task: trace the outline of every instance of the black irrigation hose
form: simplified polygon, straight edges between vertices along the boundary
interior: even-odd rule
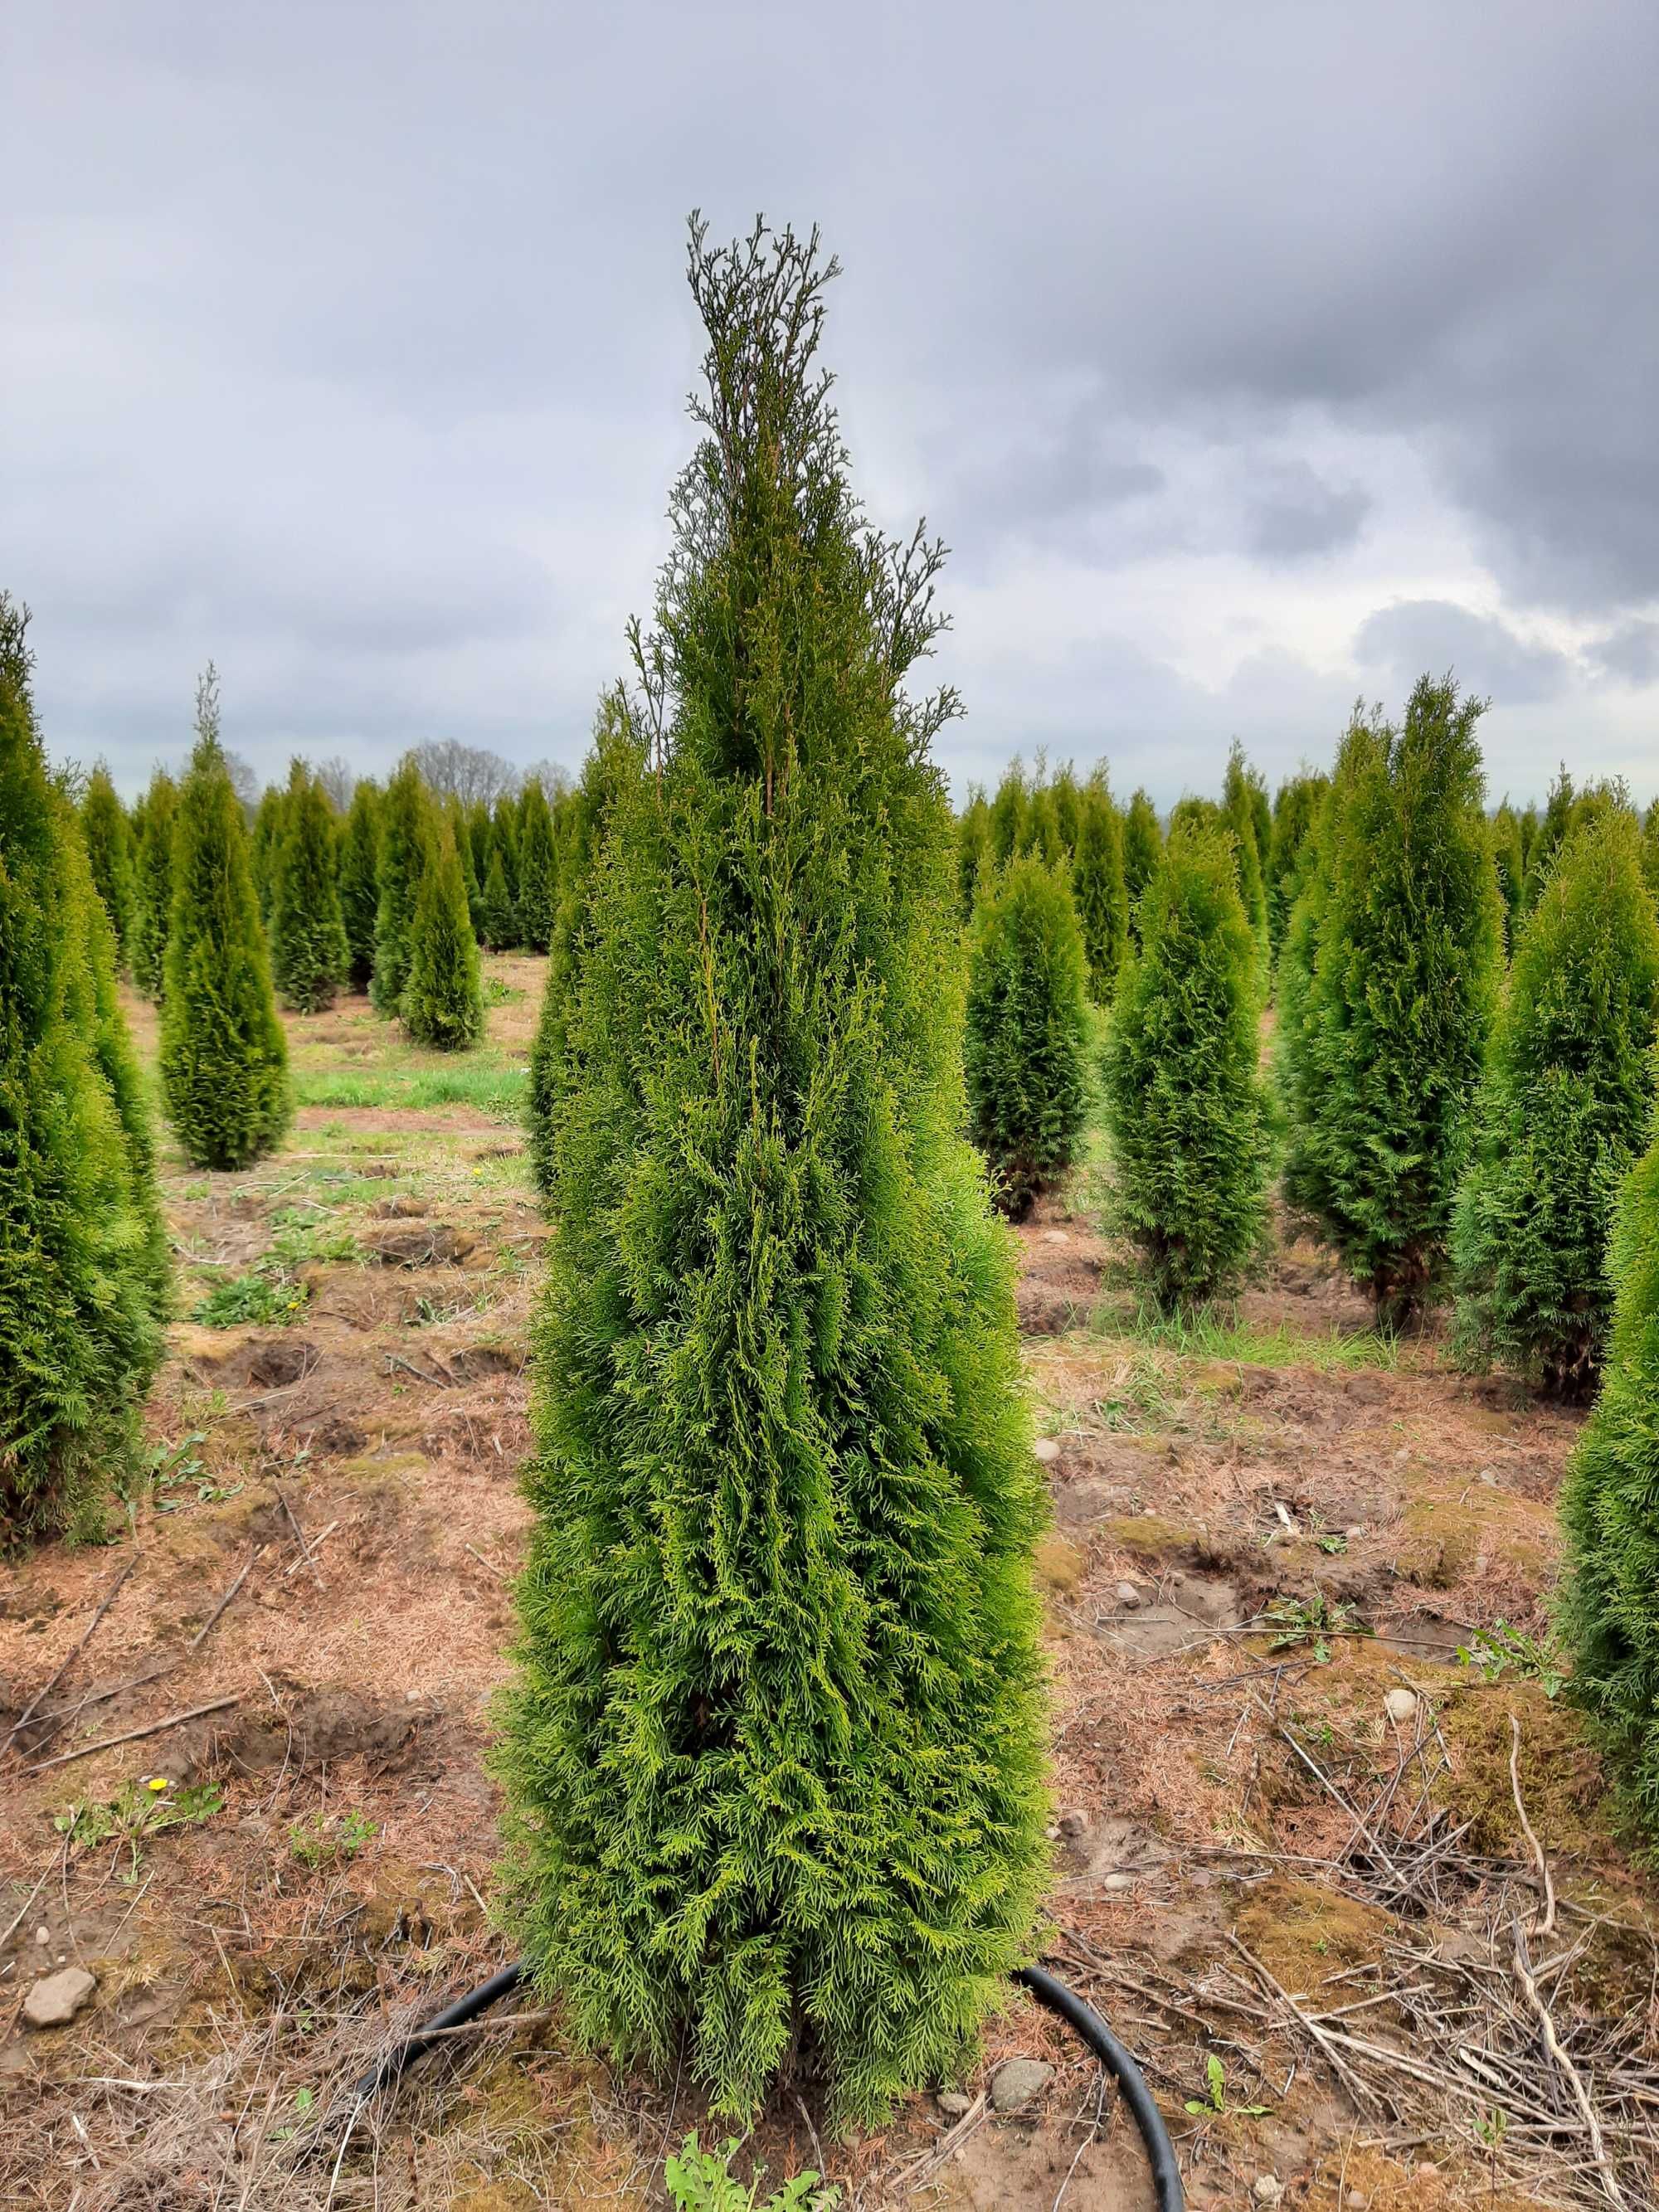
[[[1185,2212],[1186,2200],[1172,2142],[1135,2059],[1099,2014],[1066,1985],[1042,1967],[1017,1969],[1012,1978],[1070,2026],[1117,2081],[1146,2149],[1153,2179],[1158,2212]],[[447,2030],[463,2026],[515,1989],[526,1975],[524,1961],[507,1966],[392,2047],[355,2087],[352,2101],[355,2112],[391,2084]]]
[[[1135,2058],[1097,2012],[1060,1980],[1039,1966],[1017,1969],[1012,1978],[1067,2023],[1118,2081],[1123,2099],[1141,2136],[1151,2166],[1158,2212],[1184,2212],[1186,2201],[1172,2141]]]

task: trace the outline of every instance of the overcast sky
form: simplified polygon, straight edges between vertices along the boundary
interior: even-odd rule
[[[969,707],[941,746],[958,793],[1018,750],[1109,762],[1119,790],[1215,788],[1234,733],[1273,778],[1330,752],[1357,692],[1396,706],[1416,672],[1449,667],[1494,702],[1484,730],[1492,793],[1541,794],[1558,759],[1659,793],[1659,15],[1653,0],[1270,0],[1075,4],[507,5],[499,1],[3,0],[0,30],[0,582],[33,606],[39,703],[55,756],[108,762],[127,791],[185,749],[195,671],[218,662],[228,740],[272,778],[296,750],[382,772],[409,743],[444,737],[578,765],[599,688],[623,669],[625,617],[648,610],[699,347],[683,278],[685,214],[698,204],[721,235],[765,213],[822,229],[844,264],[827,336],[857,483],[875,518],[897,530],[923,511],[953,550],[945,594],[956,623],[938,664]]]

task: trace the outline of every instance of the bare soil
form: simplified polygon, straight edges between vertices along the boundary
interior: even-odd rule
[[[244,1176],[207,1176],[164,1162],[183,1312],[264,1270],[296,1299],[289,1316],[216,1327],[183,1317],[148,1413],[157,1479],[113,1515],[106,1547],[47,1547],[0,1572],[0,1737],[69,1661],[3,1758],[1,1843],[0,2203],[80,2208],[660,2205],[663,2150],[707,2118],[689,2084],[621,2076],[571,2051],[552,2017],[494,2015],[359,2122],[341,2154],[337,2100],[394,2033],[486,1975],[501,1956],[487,1920],[497,1799],[486,1755],[527,1517],[514,1478],[527,1448],[526,1358],[544,1226],[513,1122],[476,1103],[392,1103],[441,1067],[350,1001],[289,1026],[297,1068],[387,1083],[387,1103],[304,1106],[283,1151]],[[1581,1945],[1553,1999],[1568,2039],[1604,2018],[1653,2051],[1656,1898],[1624,1849],[1596,1756],[1570,1706],[1526,1663],[1491,1674],[1457,1657],[1498,1623],[1540,1640],[1558,1553],[1553,1501],[1577,1422],[1507,1383],[1457,1374],[1437,1337],[1387,1346],[1323,1253],[1287,1236],[1231,1330],[1180,1340],[1141,1324],[1079,1187],[1020,1225],[1020,1309],[1054,1514],[1041,1553],[1054,1685],[1054,1871],[1043,1951],[1141,2053],[1200,2206],[1465,2207],[1596,2201],[1540,2172],[1521,2188],[1490,2122],[1418,2084],[1359,2099],[1290,2009],[1368,2003],[1377,2037],[1407,2033],[1406,1976],[1473,1954],[1534,1867],[1510,1778],[1514,1714],[1521,1796]],[[1044,2057],[1056,2073],[1035,2108],[972,2124],[940,2160],[951,2118],[921,2095],[881,2136],[821,2144],[850,2202],[1142,2212],[1152,2199],[1135,2136],[1076,2044],[1027,2000],[1011,1997],[963,2093],[975,2099],[1006,2056]],[[153,1799],[211,1783],[223,1804],[198,1824],[89,1844],[53,1826],[76,1806],[106,1806],[130,1783]],[[534,1021],[543,963],[496,958],[487,1060],[520,1069]],[[817,2161],[816,2097],[780,2094],[738,2164],[783,2176]],[[62,1962],[96,1974],[94,1996],[67,2027],[33,2030],[21,2018],[28,1985]],[[1397,1771],[1424,1802],[1378,1818],[1410,1881],[1355,1856],[1356,1813]],[[1195,2116],[1214,2057],[1224,2069],[1221,2106]],[[76,1652],[100,1599],[131,1565],[94,1634]],[[49,1764],[204,1706],[197,1718]],[[1406,1687],[1419,1694],[1409,1722],[1383,1703]]]

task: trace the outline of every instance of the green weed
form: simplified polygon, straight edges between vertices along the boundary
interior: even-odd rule
[[[1272,1653],[1310,1646],[1315,1664],[1328,1664],[1331,1656],[1330,1639],[1335,1636],[1368,1633],[1356,1611],[1346,1604],[1329,1599],[1323,1592],[1316,1592],[1310,1601],[1281,1597],[1268,1607],[1263,1618],[1268,1628],[1274,1632],[1269,1648]]]
[[[840,2202],[840,2192],[834,2185],[820,2188],[821,2175],[807,2169],[763,2201],[758,2192],[764,2184],[763,2171],[753,2186],[746,2186],[729,2172],[730,2160],[739,2145],[734,2137],[718,2150],[702,2150],[696,2131],[688,2136],[678,2154],[671,2154],[666,2160],[664,2178],[677,2212],[793,2212],[793,2208],[802,2208],[802,2212],[828,2212]]]
[[[111,1801],[76,1800],[53,1817],[53,1828],[66,1838],[68,1846],[91,1850],[112,1841],[130,1854],[130,1865],[115,1878],[129,1886],[137,1881],[141,1868],[141,1843],[168,1829],[202,1825],[224,1808],[224,1791],[216,1784],[173,1786],[161,1778],[129,1780]]]
[[[221,1329],[246,1326],[287,1325],[297,1319],[307,1303],[308,1292],[303,1285],[260,1268],[216,1285],[192,1310],[191,1318],[204,1327]]]
[[[1553,1634],[1547,1632],[1542,1640],[1533,1638],[1501,1619],[1490,1629],[1477,1630],[1468,1645],[1459,1645],[1456,1656],[1461,1663],[1479,1671],[1487,1682],[1496,1682],[1507,1674],[1519,1680],[1537,1681],[1552,1701],[1557,1697],[1567,1678],[1567,1659]]]
[[[378,1824],[354,1808],[337,1816],[317,1811],[291,1824],[288,1831],[288,1843],[293,1856],[308,1869],[349,1861],[359,1855],[379,1834]]]
[[[1221,2058],[1212,2054],[1207,2057],[1206,2064],[1206,2094],[1201,2097],[1185,2100],[1185,2109],[1189,2114],[1208,2119],[1231,2117],[1262,2117],[1269,2113],[1271,2107],[1258,2104],[1234,2105],[1226,2097],[1224,2069]]]

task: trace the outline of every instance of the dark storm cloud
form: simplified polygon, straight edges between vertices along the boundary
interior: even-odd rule
[[[1638,687],[1659,683],[1659,620],[1638,619],[1626,623],[1590,648],[1591,658],[1607,676]]]
[[[1490,698],[1495,706],[1523,706],[1559,697],[1570,690],[1575,672],[1571,659],[1552,648],[1528,644],[1499,620],[1446,602],[1425,600],[1395,604],[1372,615],[1361,627],[1355,641],[1355,656],[1364,666],[1386,672],[1395,691],[1406,690],[1419,672],[1453,671],[1465,690]]]
[[[195,668],[216,656],[240,744],[269,774],[296,742],[388,760],[405,740],[447,735],[575,763],[630,611],[647,607],[699,347],[682,280],[684,214],[698,203],[722,234],[768,213],[821,222],[849,273],[832,298],[830,344],[860,490],[891,526],[923,508],[952,544],[958,623],[938,672],[974,688],[943,753],[958,775],[1046,729],[1082,751],[1097,732],[1139,747],[1163,797],[1208,774],[1231,714],[1274,774],[1335,738],[1312,727],[1358,672],[1325,665],[1362,605],[1445,599],[1447,544],[1473,544],[1513,619],[1564,609],[1607,641],[1559,670],[1510,632],[1390,607],[1365,627],[1366,648],[1403,684],[1413,649],[1458,646],[1540,712],[1659,680],[1639,646],[1658,592],[1659,139],[1646,112],[1659,62],[1659,13],[1644,0],[1374,10],[1194,0],[1164,7],[844,6],[638,5],[578,14],[508,0],[294,0],[283,9],[15,0],[0,15],[8,125],[0,146],[0,580],[35,605],[42,712],[60,751],[107,754],[130,786],[186,714]],[[1547,778],[1553,738],[1527,726]]]

